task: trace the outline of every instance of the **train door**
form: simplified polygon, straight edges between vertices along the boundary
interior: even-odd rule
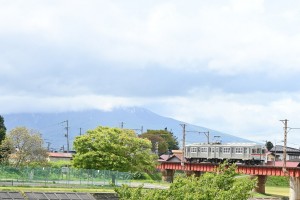
[[[215,147],[215,158],[219,159],[219,150],[220,152],[219,148],[220,147]]]
[[[211,153],[210,158],[215,158],[215,147],[211,147]]]

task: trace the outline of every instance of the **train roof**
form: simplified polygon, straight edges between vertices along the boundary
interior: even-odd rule
[[[244,146],[263,146],[263,145],[255,143],[222,143],[224,144],[218,143],[209,143],[211,144],[203,143],[191,143],[193,144],[188,144],[185,146],[208,146],[206,147],[213,146],[233,146],[237,147]]]

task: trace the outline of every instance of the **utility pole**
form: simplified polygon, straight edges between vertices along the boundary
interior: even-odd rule
[[[281,120],[279,121],[283,122],[284,126],[284,140],[283,155],[283,172],[285,173],[287,172],[286,167],[286,152],[287,138],[287,134],[288,130],[287,132],[288,127],[287,126],[287,121],[288,121],[286,118],[285,120]]]
[[[184,157],[185,153],[185,144],[186,130],[186,124],[180,124],[183,128],[183,138],[182,142],[183,140],[182,145],[182,153],[181,166],[184,166],[184,162],[185,156]]]
[[[136,131],[140,131],[140,134],[144,133],[143,132],[143,127],[142,125],[140,129],[130,129]],[[137,134],[138,136],[138,133]]]
[[[81,132],[82,128],[80,128],[80,135],[81,137]]]
[[[66,120],[60,123],[66,123],[66,128],[65,126],[66,132],[65,136],[67,139],[67,151],[69,154],[69,129],[68,120]]]
[[[50,150],[50,144],[52,143],[48,142],[45,142],[47,143],[47,147],[48,153]]]
[[[279,121],[283,122],[284,126],[284,140],[283,155],[283,172],[286,173],[287,173],[286,166],[286,157],[287,151],[286,153],[287,149],[286,151],[287,146],[286,148],[287,144],[287,133],[292,129],[300,129],[300,128],[291,128],[287,126],[287,124],[288,120],[286,118],[285,120],[281,120]]]
[[[121,129],[125,128],[124,127],[124,122],[121,122]]]

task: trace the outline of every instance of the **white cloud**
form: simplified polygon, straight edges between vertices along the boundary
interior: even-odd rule
[[[270,76],[272,83],[282,81],[282,75],[286,83],[300,72],[300,3],[296,1],[290,4],[280,1],[247,0],[207,1],[153,1],[149,2],[131,1],[106,1],[96,0],[78,1],[74,0],[52,1],[20,0],[18,1],[0,1],[0,43],[6,46],[0,50],[0,77],[3,81],[0,88],[2,93],[0,99],[1,112],[68,110],[95,108],[107,110],[120,106],[146,106],[161,114],[233,134],[243,134],[252,137],[265,139],[268,135],[273,134],[280,140],[282,128],[278,120],[288,118],[292,126],[298,126],[300,106],[299,88],[293,82],[289,83],[293,88],[294,93],[288,93],[288,86],[279,89],[279,93],[265,92],[250,92],[246,91],[242,94],[226,93],[231,84],[222,87],[221,83],[213,85],[214,80],[208,80],[210,88],[201,88],[206,83],[190,81],[200,89],[190,89],[187,96],[152,97],[144,98],[126,94],[135,97],[111,96],[105,93],[112,88],[120,88],[117,94],[124,89],[147,90],[147,88],[125,87],[126,81],[134,85],[152,86],[152,84],[135,83],[135,74],[121,74],[128,78],[111,88],[107,85],[118,82],[106,77],[115,75],[101,69],[121,68],[123,73],[129,68],[155,68],[158,72],[151,75],[168,76],[166,69],[160,74],[159,68],[181,71],[195,71],[199,74],[208,74],[212,77],[231,77],[239,79],[247,73],[247,80],[258,81],[250,75]],[[289,134],[299,142],[298,135]],[[97,82],[98,75],[105,81]],[[178,77],[179,81],[184,81],[186,77]],[[177,89],[177,81],[171,89]],[[97,93],[97,87],[104,89]],[[151,82],[151,77],[144,82]],[[172,85],[174,79],[169,79]]]
[[[89,109],[98,109],[106,111],[112,110],[114,108],[118,107],[137,106],[141,105],[140,101],[139,99],[119,97],[108,96],[102,95],[82,95],[65,97],[53,96],[44,97],[38,96],[26,96],[18,95],[12,96],[8,96],[0,97],[0,109],[2,113],[11,113],[34,112],[54,112],[73,111],[77,111]]]
[[[236,94],[229,94],[218,91],[209,91],[204,89],[203,92],[184,97],[171,98],[164,100],[164,109],[158,109],[156,112],[196,125],[212,128],[216,130],[260,142],[263,140],[277,140],[279,141],[283,139],[283,124],[278,120],[285,119],[289,119],[290,127],[300,127],[300,118],[299,114],[300,110],[300,95],[297,93],[292,94],[280,93],[258,93]],[[289,140],[290,142],[294,141],[296,143],[300,141],[300,137],[295,130],[295,134],[289,134]]]
[[[145,6],[139,2],[131,2],[123,3],[116,1],[112,2],[102,1],[58,1],[52,2],[24,1],[11,2],[1,7],[0,17],[7,20],[1,20],[0,27],[2,31],[1,35],[12,36],[33,37],[39,43],[48,46],[54,46],[67,50],[75,48],[88,55],[108,62],[125,63],[132,63],[130,67],[145,67],[147,63],[155,63],[165,67],[192,70],[211,70],[217,73],[228,74],[251,73],[263,71],[269,73],[280,73],[287,70],[299,72],[300,35],[297,21],[292,21],[293,17],[299,18],[300,13],[296,6],[286,8],[278,12],[271,4],[281,6],[280,2],[269,3],[261,0],[251,1],[241,1],[235,0],[216,3],[200,3],[196,1],[184,4],[179,1],[158,2]],[[120,63],[119,67],[125,66]],[[277,27],[274,21],[278,22]]]

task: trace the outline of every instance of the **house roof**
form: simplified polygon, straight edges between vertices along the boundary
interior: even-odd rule
[[[170,155],[166,154],[164,154],[160,156],[158,160],[160,162],[168,161],[169,162],[181,162],[182,158],[182,154],[174,154]]]
[[[58,158],[72,158],[72,154],[71,153],[67,153],[55,152],[49,152],[48,155],[49,153],[49,157]]]
[[[276,151],[277,152],[283,152],[283,146],[281,145],[277,145],[275,146],[269,151],[274,152]],[[300,155],[300,150],[296,148],[286,147],[287,154],[288,153],[299,153]]]

